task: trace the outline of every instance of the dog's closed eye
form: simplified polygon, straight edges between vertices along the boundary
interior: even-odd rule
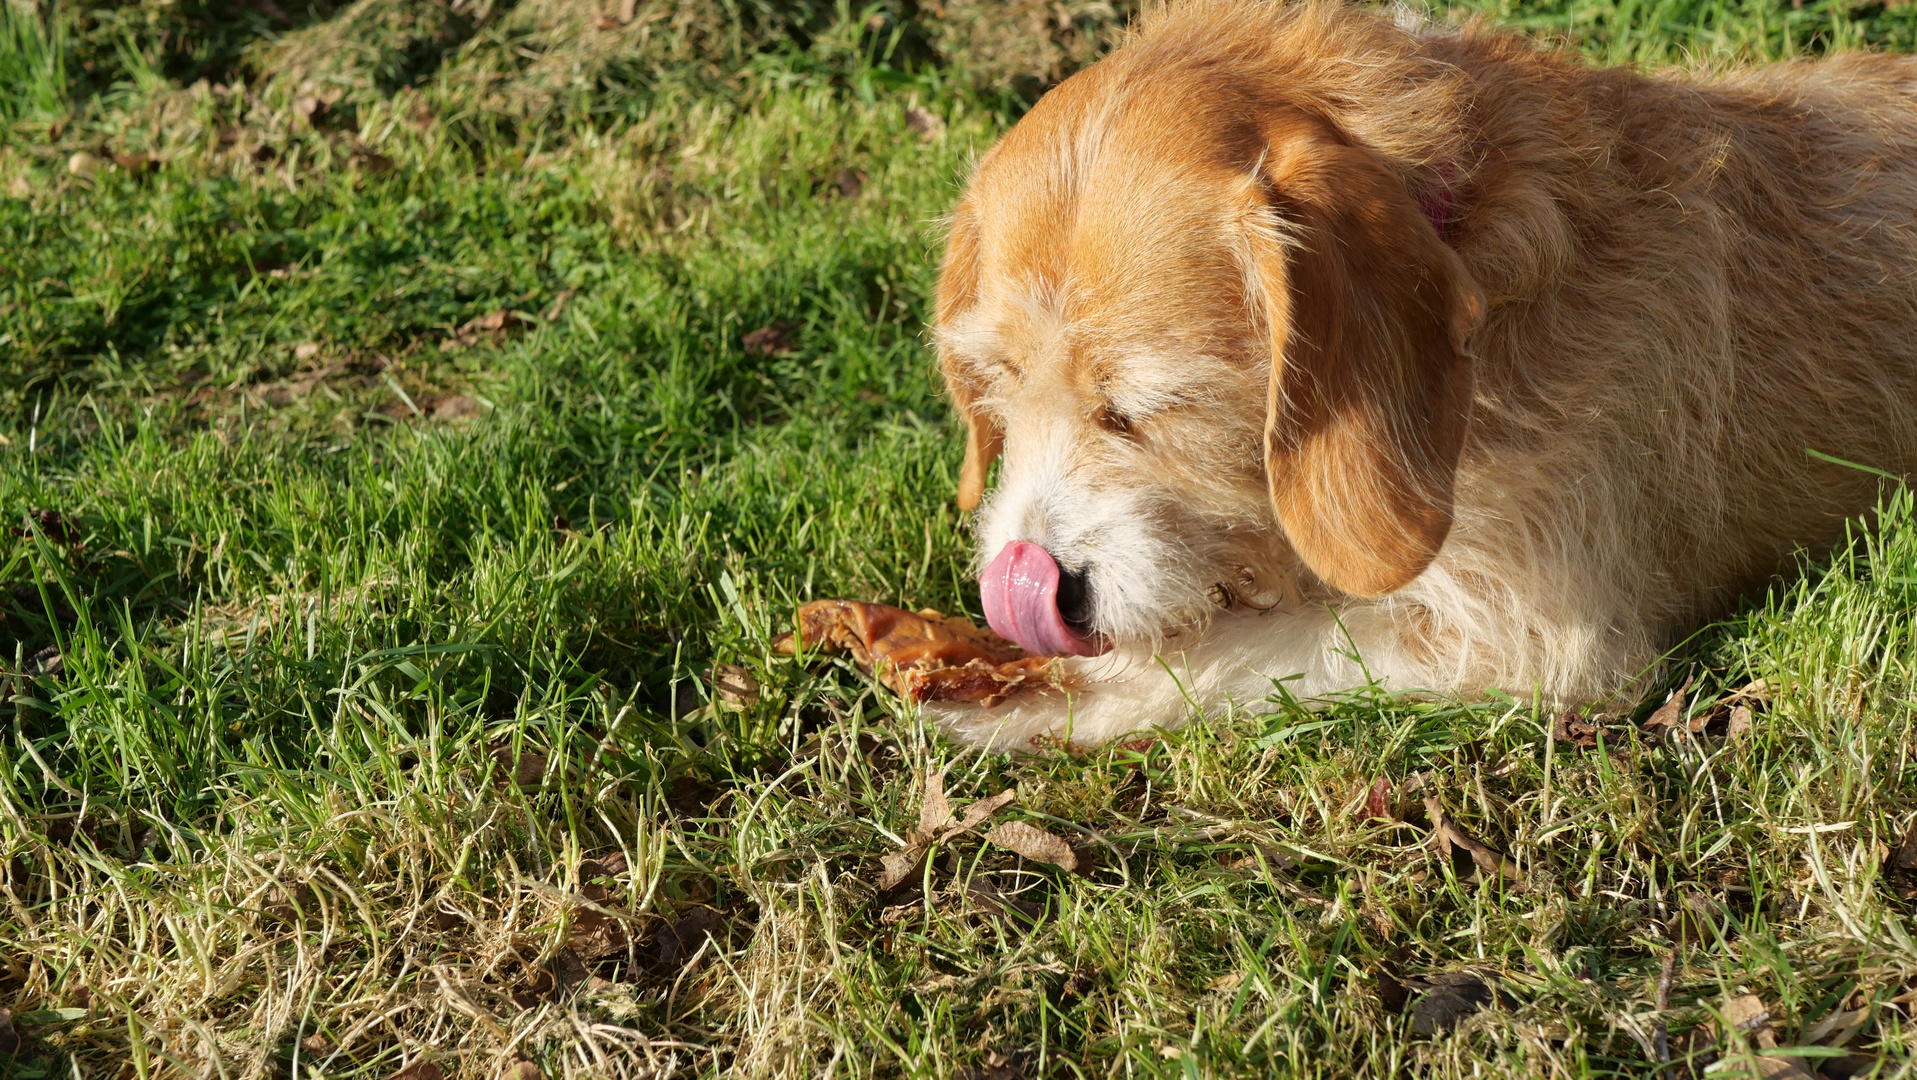
[[[1097,415],[1097,423],[1106,431],[1122,436],[1129,437],[1134,434],[1135,426],[1134,421],[1129,415],[1107,405],[1100,409]]]

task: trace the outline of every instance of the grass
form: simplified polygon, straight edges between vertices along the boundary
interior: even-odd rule
[[[802,600],[839,595],[977,613],[953,491],[960,442],[923,346],[939,228],[969,164],[1045,83],[1099,49],[1124,10],[1073,7],[1032,34],[1032,6],[640,6],[632,18],[563,3],[213,7],[142,2],[0,16],[0,552],[0,1009],[0,1068],[15,1077],[761,1076],[1651,1075],[1663,1044],[1690,1075],[1759,1070],[1766,1046],[1846,1040],[1885,1076],[1909,1072],[1916,953],[1900,846],[1917,812],[1911,755],[1917,529],[1908,492],[1887,486],[1883,524],[1685,647],[1703,736],[1672,743],[1607,715],[1600,749],[1550,739],[1554,718],[1523,702],[1415,703],[1373,695],[1210,718],[1140,747],[985,758],[947,745],[848,666],[776,658],[769,645]],[[1917,7],[1575,1],[1487,4],[1484,14],[1616,62],[1706,65],[1850,47],[1917,47]],[[1093,866],[1069,874],[961,834],[891,894],[875,889],[879,863],[916,824],[929,770],[961,801],[1016,789],[1002,814],[1074,839]],[[1502,999],[1442,1033],[1392,988],[1463,971]],[[1505,882],[1432,845],[1426,799],[1523,870]],[[1723,1014],[1744,993],[1770,1008],[1769,1028],[1734,1032]],[[1722,732],[1729,704],[1753,709],[1748,735]],[[781,347],[747,350],[746,335],[770,326]]]

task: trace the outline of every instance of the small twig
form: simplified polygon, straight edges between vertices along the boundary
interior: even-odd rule
[[[1671,995],[1679,946],[1674,945],[1671,952],[1665,958],[1658,983],[1656,1005],[1659,1016],[1658,1026],[1655,1035],[1655,1046],[1661,1070],[1667,1077],[1674,1075],[1671,1058],[1668,1020],[1665,1015],[1671,1009]]]

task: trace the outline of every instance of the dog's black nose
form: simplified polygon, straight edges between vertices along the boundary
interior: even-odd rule
[[[1056,604],[1060,615],[1070,628],[1081,634],[1091,633],[1094,607],[1087,571],[1083,568],[1071,569],[1061,567]]]

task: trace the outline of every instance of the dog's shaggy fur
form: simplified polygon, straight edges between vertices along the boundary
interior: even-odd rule
[[[982,564],[1011,540],[1032,540],[1090,583],[1094,628],[1115,646],[1108,655],[1066,661],[1089,686],[992,709],[941,707],[936,716],[959,738],[1009,747],[1045,733],[1084,743],[1183,719],[1191,707],[1264,699],[1280,677],[1301,696],[1377,681],[1390,689],[1592,700],[1625,688],[1675,640],[1769,577],[1799,547],[1829,547],[1877,495],[1873,476],[1811,457],[1806,448],[1903,475],[1917,456],[1917,62],[1859,54],[1695,78],[1596,69],[1510,36],[1475,29],[1416,31],[1348,6],[1190,3],[1149,18],[1115,54],[1052,90],[983,160],[952,218],[936,313],[941,369],[971,432],[959,502],[975,506],[1001,447],[1003,475],[977,521]]]

